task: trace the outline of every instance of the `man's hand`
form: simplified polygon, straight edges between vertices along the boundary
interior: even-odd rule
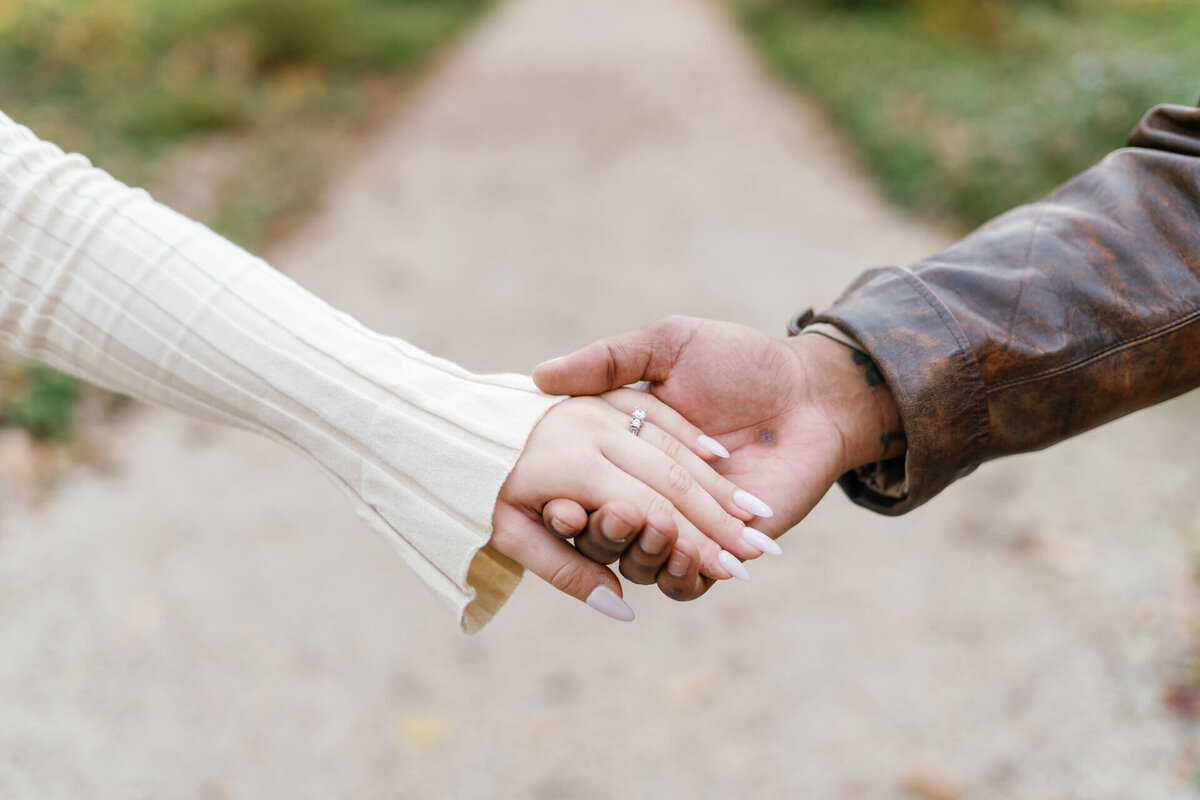
[[[673,316],[628,333],[598,341],[569,355],[537,366],[532,376],[541,390],[555,394],[595,394],[645,379],[652,393],[729,449],[730,457],[712,465],[737,485],[768,502],[775,514],[755,522],[754,527],[777,537],[801,520],[845,470],[904,453],[904,440],[894,403],[875,366],[860,353],[821,335],[807,334],[785,340],[773,338],[755,329],[731,323]]]

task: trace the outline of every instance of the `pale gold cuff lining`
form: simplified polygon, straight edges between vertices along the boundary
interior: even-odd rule
[[[522,566],[487,544],[478,551],[471,562],[467,577],[467,583],[475,592],[475,599],[464,609],[461,623],[465,633],[475,633],[487,624],[516,588],[523,574]]]

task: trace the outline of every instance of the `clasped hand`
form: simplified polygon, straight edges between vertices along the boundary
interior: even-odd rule
[[[633,583],[656,584],[669,597],[685,601],[702,595],[715,581],[750,577],[742,562],[781,550],[773,540],[802,519],[844,471],[905,452],[897,413],[887,388],[872,377],[873,366],[845,345],[815,334],[779,340],[747,326],[674,316],[592,345],[536,367],[533,377],[540,389],[552,394],[578,395],[555,406],[533,430],[525,449],[501,491],[493,517],[492,545],[559,589],[616,618],[633,619],[615,574],[604,565],[618,562],[621,573]],[[628,430],[634,408],[646,409],[646,421],[637,437]],[[648,393],[622,387],[640,381],[649,382]]]

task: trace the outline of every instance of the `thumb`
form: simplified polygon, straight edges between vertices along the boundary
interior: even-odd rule
[[[666,380],[687,335],[686,321],[676,318],[669,318],[635,330],[596,341],[565,356],[544,362],[535,368],[532,377],[539,389],[549,394],[570,395],[589,395],[598,394],[643,380],[658,382]]]

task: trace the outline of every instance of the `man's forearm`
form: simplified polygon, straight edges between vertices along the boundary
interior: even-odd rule
[[[861,277],[833,307],[817,317],[852,335],[877,365],[895,399],[908,441],[908,455],[883,467],[904,492],[880,493],[851,473],[842,483],[859,502],[890,514],[913,508],[989,458],[1043,447],[1200,385],[1200,240],[1200,109],[1161,106],[1144,117],[1126,147],[1062,186],[1044,200],[999,217],[943,251],[906,269],[877,270]]]

